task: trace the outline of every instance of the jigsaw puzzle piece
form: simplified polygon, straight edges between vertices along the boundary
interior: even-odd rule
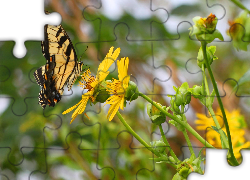
[[[99,144],[100,135],[101,129],[101,124],[97,122],[95,123],[90,122],[84,119],[82,123],[74,122],[75,126],[71,128],[67,127],[70,125],[64,123],[56,132],[51,130],[45,130],[45,135],[50,134],[54,135],[54,137],[58,137],[60,139],[46,139],[47,157],[46,161],[50,172],[54,178],[69,178],[69,174],[60,172],[64,170],[71,174],[75,177],[87,179],[98,179],[100,175],[98,171],[96,163],[98,158]],[[89,116],[93,121],[96,117],[94,115]]]
[[[164,162],[158,162],[160,161],[156,159],[158,157],[152,154],[151,155],[153,156],[149,159],[151,159],[153,164],[152,169],[148,167],[141,168],[141,169],[137,171],[136,175],[136,179],[151,179],[149,178],[166,179],[164,178],[171,179],[173,176],[175,171],[172,165],[168,164]],[[175,132],[173,128],[172,128],[167,124],[162,124],[162,125],[164,133],[171,147],[167,146],[160,146],[166,148],[166,154],[171,157],[170,151],[170,147],[178,157],[179,156],[180,156],[181,151],[177,148],[180,142],[176,142],[180,140],[181,139],[174,137]],[[151,133],[151,139],[161,139],[161,134],[159,130],[154,131],[156,132]],[[146,148],[135,147],[137,143],[137,142],[136,138],[135,141],[133,138],[134,143],[132,144],[131,145],[131,149],[135,151],[140,149],[141,150],[143,149],[145,152]],[[146,164],[149,162],[145,162]]]
[[[105,35],[107,34],[111,34],[117,25],[124,24],[126,29],[129,29],[130,32],[127,37],[128,39],[133,40],[139,41],[144,40],[150,40],[158,38],[160,34],[165,31],[164,24],[169,17],[167,7],[163,7],[151,0],[147,0],[146,2],[141,2],[134,0],[129,2],[129,4],[122,1],[113,1],[111,6],[105,1],[100,1],[99,4],[92,4],[84,7],[83,12],[83,18],[89,23],[93,24],[93,26],[97,27],[98,32],[95,33],[91,32],[90,36],[92,40],[100,42],[108,41],[112,41],[116,37],[115,33],[112,37]],[[138,33],[142,27],[145,31]],[[108,20],[112,19],[113,21]]]
[[[139,173],[141,177],[144,176],[143,173],[137,171],[151,170],[150,171],[154,170],[154,164],[152,159],[148,159],[153,157],[151,152],[145,148],[133,148],[132,145],[134,142],[130,140],[132,140],[132,136],[126,131],[122,131],[117,134],[117,139],[116,145],[113,145],[112,148],[110,147],[102,149],[99,150],[98,159],[97,164],[98,162],[98,169],[102,171],[102,177],[105,178],[109,177],[109,179],[118,179],[125,178],[132,179],[130,178],[136,179],[137,177],[137,173]],[[124,174],[128,172],[127,171],[128,168],[133,170],[125,177],[124,178]],[[111,171],[113,171],[112,176],[111,175]],[[105,142],[103,140],[102,143],[104,143]],[[143,157],[143,159],[140,158]]]
[[[5,81],[1,82],[0,89],[1,96],[6,99],[9,99],[10,107],[13,114],[17,116],[21,116],[25,114],[28,110],[32,109],[31,104],[37,104],[38,91],[35,90],[37,86],[36,83],[32,84],[31,79],[32,74],[30,74],[30,70],[34,68],[34,64],[44,61],[41,55],[39,59],[39,50],[41,51],[40,42],[26,42],[26,46],[29,50],[26,56],[22,59],[18,59],[14,57],[11,51],[14,45],[14,42],[3,42],[1,47],[0,62],[1,66],[5,68],[6,75],[3,76],[3,79],[7,79]]]
[[[38,148],[44,149],[45,140],[49,139],[53,139],[53,134],[43,133],[44,127],[57,129],[61,127],[62,119],[59,115],[54,114],[61,114],[62,110],[68,108],[66,103],[64,107],[60,107],[60,104],[54,108],[47,107],[44,112],[42,108],[38,103],[38,94],[40,90],[39,86],[37,85],[33,76],[33,73],[36,69],[45,64],[46,61],[42,55],[41,50],[41,42],[27,42],[26,45],[28,52],[26,56],[22,59],[17,59],[13,57],[11,50],[14,46],[14,42],[3,42],[1,46],[0,63],[2,67],[6,67],[5,69],[6,75],[1,74],[2,80],[0,87],[1,101],[5,103],[1,105],[2,110],[1,113],[1,127],[2,131],[0,147],[1,147],[1,169],[11,167],[14,171],[14,179],[17,179],[18,171],[21,170],[26,161],[31,167],[28,172],[28,173],[19,176],[31,177],[31,179],[41,175],[36,172],[44,173],[46,167],[42,161],[42,157],[39,153],[33,154],[37,151],[45,151]],[[34,143],[28,146],[22,139],[26,137]],[[33,162],[41,165],[41,168],[37,166],[32,167]],[[25,151],[33,148],[31,155]],[[41,157],[41,160],[37,160],[36,157]]]
[[[58,13],[54,13],[49,15],[45,15],[44,10],[44,1],[42,0],[35,1],[29,0],[20,1],[16,0],[10,1],[1,1],[0,5],[1,7],[0,17],[9,17],[7,18],[0,18],[0,22],[3,26],[0,37],[0,41],[6,41],[15,40],[15,45],[13,51],[14,55],[19,58],[23,58],[27,52],[23,43],[28,40],[40,40],[40,41],[44,39],[43,32],[43,28],[45,24],[55,24],[55,25],[60,23],[60,17]]]
[[[76,48],[78,52],[82,51],[87,44],[90,48],[95,47],[98,49],[107,49],[102,51],[98,50],[98,55],[94,62],[98,64],[96,60],[102,61],[105,56],[108,49],[112,46],[121,48],[121,52],[118,58],[118,60],[124,57],[129,57],[130,61],[129,68],[129,74],[131,74],[131,78],[138,86],[140,91],[146,93],[154,93],[153,87],[150,83],[154,82],[154,77],[157,76],[166,75],[166,77],[159,79],[164,82],[168,81],[171,76],[171,70],[166,66],[154,67],[152,56],[152,49],[151,42],[145,41],[138,42],[128,41],[126,38],[126,34],[130,32],[126,31],[128,30],[123,28],[125,24],[118,24],[114,30],[117,36],[117,41],[98,43],[100,42],[92,43],[77,43]],[[144,53],[144,58],[139,54],[133,57],[129,54],[133,54],[134,51]],[[116,68],[116,64],[113,64],[110,69],[110,73],[113,73]],[[157,74],[157,71],[160,75],[152,75],[152,73]],[[111,76],[112,78],[111,74],[108,76],[108,80]],[[148,78],[143,78],[146,76]],[[141,72],[140,75],[138,72]],[[147,62],[146,64],[143,62]],[[153,63],[153,68],[152,66]]]
[[[3,158],[2,157],[3,161],[1,163],[1,172],[6,178],[8,177],[11,179],[20,179],[18,178],[32,179],[31,175],[38,177],[46,171],[45,152],[43,148],[39,148],[31,147],[35,144],[32,144],[32,139],[27,136],[22,139],[23,143],[22,142],[23,147],[20,147],[20,153],[18,149],[12,149],[9,147],[1,147],[0,149],[1,153],[7,154],[4,152],[6,151],[8,152],[7,159]],[[28,146],[23,145],[25,144],[28,145]]]

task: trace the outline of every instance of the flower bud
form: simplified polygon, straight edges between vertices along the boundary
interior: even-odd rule
[[[201,95],[202,94],[202,90],[201,92],[202,89],[201,86],[194,85],[193,88],[193,95]]]
[[[174,88],[176,92],[176,96],[171,96],[171,100],[170,103],[174,111],[178,113],[179,112],[179,108],[177,108],[181,105],[185,105],[190,103],[191,99],[191,93],[189,91],[189,86],[187,82],[185,82],[178,88],[174,87]]]
[[[149,103],[148,105],[147,103],[147,113],[152,122],[153,123],[157,125],[159,125],[165,122],[166,120],[166,115],[164,114],[154,106],[153,105]],[[166,111],[169,110],[165,107],[167,106],[162,106],[161,104],[157,103],[160,106]]]
[[[231,21],[228,21],[230,28],[227,32],[227,33],[232,39],[233,44],[236,49],[238,50],[242,50],[247,51],[247,47],[249,43],[250,39],[250,17],[248,12],[246,11],[245,11],[238,16],[238,17]]]
[[[199,41],[205,41],[208,43],[212,42],[215,38],[217,38],[223,41],[223,37],[221,33],[216,29],[216,27],[218,20],[216,16],[211,13],[207,18],[204,18],[197,16],[193,18],[193,22],[196,24],[192,27],[188,29],[190,29],[190,36],[195,35]]]
[[[183,102],[184,100],[184,105],[189,104],[191,100],[191,93],[190,92],[186,92],[184,95]]]
[[[181,94],[177,94],[176,97],[175,102],[176,106],[180,106],[181,105],[183,100],[182,99],[182,95]]]
[[[216,50],[216,46],[209,46],[211,47],[206,47],[206,52],[208,61],[210,65],[211,65],[214,60],[219,59],[214,55]],[[205,60],[203,55],[202,46],[199,50],[197,58],[197,64],[201,69],[203,64],[205,69],[206,67],[206,65]]]
[[[151,146],[155,149],[154,150],[161,154],[162,153],[166,150],[166,145],[163,141],[160,140],[156,141],[150,142]]]
[[[132,101],[138,98],[139,92],[137,85],[133,82],[131,81],[129,81],[129,84],[127,89],[126,90],[125,99],[128,101]]]

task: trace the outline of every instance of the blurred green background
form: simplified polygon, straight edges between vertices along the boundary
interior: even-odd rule
[[[40,88],[36,83],[32,73],[46,62],[41,50],[41,42],[31,41],[25,43],[27,50],[26,56],[21,59],[15,58],[12,53],[14,42],[0,42],[0,49],[0,172],[2,179],[26,179],[30,178],[41,179],[137,179],[145,179],[149,180],[162,179],[170,179],[175,174],[175,170],[170,166],[163,164],[157,164],[151,159],[153,155],[143,148],[136,139],[132,138],[116,117],[109,123],[106,117],[109,105],[98,104],[87,107],[86,111],[91,120],[79,115],[73,123],[69,124],[72,112],[64,116],[61,113],[81,100],[82,91],[76,82],[71,91],[65,90],[62,100],[54,107],[48,107],[43,111],[38,102],[38,95]],[[200,46],[199,42],[189,38],[188,28],[193,24],[192,18],[196,16],[206,17],[211,13],[215,14],[219,19],[217,27],[222,33],[226,42],[213,42],[217,47],[216,55],[219,59],[213,63],[212,68],[221,93],[225,92],[226,96],[222,98],[226,109],[231,110],[239,108],[249,124],[249,112],[250,106],[249,83],[240,86],[237,95],[246,97],[237,97],[232,90],[236,83],[232,80],[226,81],[229,77],[238,81],[249,68],[249,52],[238,51],[233,48],[230,37],[225,32],[229,29],[228,20],[235,18],[242,11],[226,0],[217,1],[209,0],[210,4],[218,3],[222,4],[210,8],[206,5],[206,1],[152,1],[146,0],[112,1],[106,0],[101,2],[74,0],[70,1],[46,0],[45,5],[45,11],[61,13],[62,19],[62,25],[70,37],[75,47],[79,60],[90,67],[91,72],[95,74],[99,64],[103,59],[111,46],[120,47],[121,52],[118,58],[129,57],[130,61],[128,74],[131,74],[131,80],[137,83],[140,91],[147,94],[156,101],[168,107],[170,98],[166,95],[174,93],[172,86],[179,86],[186,81],[192,86],[196,84],[201,85],[202,76],[196,63],[197,52]],[[140,98],[128,104],[124,111],[120,111],[131,127],[147,142],[160,139],[158,128],[152,124],[146,113],[146,102]],[[181,147],[186,145],[184,138],[174,127],[170,127],[165,122],[164,129],[173,151],[181,158],[188,158],[188,152]],[[189,123],[194,127],[195,113],[206,113],[205,109],[196,99],[192,99],[186,114]],[[117,66],[113,65],[108,79],[117,78]],[[192,143],[199,152],[201,144],[190,135]],[[215,101],[214,108],[219,107]],[[205,132],[199,132],[203,137]]]

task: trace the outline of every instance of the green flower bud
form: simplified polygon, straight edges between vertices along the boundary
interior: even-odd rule
[[[223,37],[221,33],[216,29],[216,27],[218,20],[216,16],[211,13],[207,18],[197,17],[199,16],[194,17],[193,20],[193,21],[195,24],[192,28],[188,28],[190,29],[190,36],[195,35],[199,41],[205,41],[208,43],[212,42],[215,38],[217,38],[223,41]]]
[[[179,108],[179,106],[178,106],[174,103],[172,107],[172,111],[177,114],[180,114],[181,112]]]
[[[156,141],[150,142],[151,146],[155,149],[154,150],[161,154],[162,153],[166,150],[166,145],[163,141],[160,140]]]
[[[181,105],[185,105],[190,103],[191,99],[191,93],[189,91],[189,86],[187,82],[185,82],[178,88],[174,87],[174,89],[176,92],[176,96],[171,96],[171,100],[170,103],[172,108],[174,112],[178,113],[180,112],[179,107]]]
[[[165,122],[166,120],[166,115],[164,114],[154,106],[153,105],[149,103],[148,105],[147,103],[147,113],[149,116],[152,122],[153,123],[157,125],[159,125]],[[167,111],[169,110],[165,107],[167,106],[162,106],[162,105],[158,103],[156,103],[160,106],[166,111]]]
[[[207,58],[210,65],[211,65],[214,60],[219,59],[214,55],[216,50],[216,46],[209,46],[211,47],[207,47],[206,50]],[[203,64],[205,69],[206,67],[206,65],[205,60],[203,54],[202,47],[200,47],[197,58],[197,64],[201,69]]]
[[[186,92],[184,95],[183,102],[184,100],[184,105],[189,104],[191,100],[191,93],[190,92]]]
[[[202,90],[201,86],[194,85],[193,88],[193,93],[191,94],[196,95],[201,95],[202,94]]]
[[[227,32],[228,35],[232,38],[234,47],[238,50],[242,50],[247,51],[247,47],[249,43],[250,39],[250,17],[248,12],[246,11],[245,11],[242,13],[236,18],[232,21],[228,21],[230,26],[230,28]]]
[[[188,93],[189,86],[187,82],[185,82],[180,86],[179,91],[180,93],[185,94],[187,91]]]
[[[133,82],[131,81],[129,81],[129,85],[127,89],[126,90],[125,99],[128,101],[132,101],[138,98],[139,92],[137,85]]]
[[[176,106],[180,106],[183,102],[182,95],[181,94],[177,94],[176,97],[175,102]]]
[[[175,159],[171,156],[169,156],[169,161],[173,163],[176,163]]]

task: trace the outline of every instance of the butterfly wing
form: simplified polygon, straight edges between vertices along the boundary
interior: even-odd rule
[[[41,45],[42,47],[42,52],[46,60],[46,65],[41,67],[35,71],[34,75],[37,82],[42,88],[39,94],[39,103],[44,109],[48,103],[49,106],[54,106],[58,102],[59,102],[63,93],[65,85],[68,84],[68,90],[70,90],[76,79],[80,74],[82,70],[83,62],[78,62],[75,50],[71,41],[65,30],[63,29],[61,25],[58,26],[46,25],[44,30],[45,34],[45,41],[42,41]]]

